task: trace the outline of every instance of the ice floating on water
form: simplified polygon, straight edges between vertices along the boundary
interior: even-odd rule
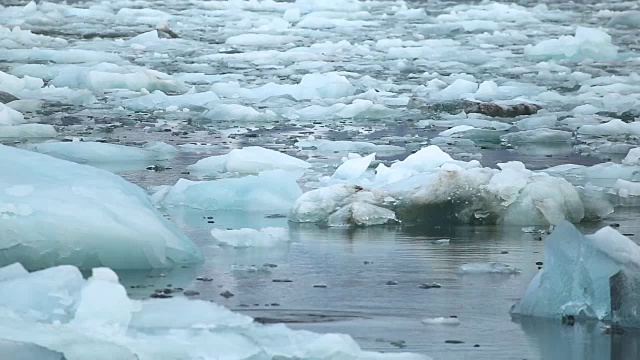
[[[211,235],[217,240],[220,245],[233,247],[236,248],[253,248],[272,247],[288,243],[290,240],[287,228],[278,228],[270,227],[268,228],[263,228],[259,230],[246,228],[234,230],[214,229],[211,231]]]
[[[84,280],[79,270],[70,266],[60,266],[0,281],[0,290],[13,296],[0,298],[0,349],[6,349],[7,341],[30,346],[30,358],[45,359],[61,359],[50,354],[62,354],[68,360],[85,359],[114,360],[152,359],[156,360],[218,358],[223,353],[227,359],[274,358],[362,360],[366,359],[427,360],[426,356],[405,353],[385,354],[362,351],[355,341],[347,335],[333,334],[317,334],[306,331],[293,331],[282,325],[260,325],[247,316],[236,313],[209,301],[191,300],[185,298],[134,300],[127,297],[125,288],[118,282],[118,276],[109,269],[103,268],[94,269],[92,278]],[[50,357],[40,357],[43,353]]]
[[[308,139],[297,141],[296,146],[300,148],[315,148],[318,152],[325,153],[334,153],[338,152],[345,153],[351,152],[358,153],[383,153],[387,154],[394,153],[402,153],[406,151],[405,148],[392,145],[381,145],[365,142],[343,141],[335,141],[320,139],[316,139],[312,135]]]
[[[640,268],[640,247],[629,239],[608,226],[591,235],[583,235],[570,223],[562,223],[556,227],[552,234],[545,239],[544,267],[530,283],[521,300],[512,307],[511,314],[516,315],[555,318],[571,315],[578,319],[582,318],[606,320],[622,326],[640,327],[640,317],[637,312],[640,284],[639,272]]]
[[[607,26],[615,26],[636,28],[640,27],[640,11],[625,11],[614,15],[608,23]]]
[[[331,176],[331,180],[356,180],[362,176],[366,171],[372,162],[375,158],[375,153],[362,157],[358,156],[360,155],[354,154],[350,155],[357,155],[347,160],[337,168],[333,175]]]
[[[25,121],[23,114],[4,104],[0,103],[0,126],[9,126],[23,124]]]
[[[501,139],[506,142],[511,144],[526,143],[553,143],[568,142],[573,138],[573,134],[571,132],[545,128],[540,128],[533,130],[528,130],[511,133],[501,136]]]
[[[61,159],[83,164],[125,163],[159,161],[169,160],[175,157],[177,153],[177,148],[162,142],[153,142],[145,144],[142,148],[97,142],[73,141],[71,142],[47,142],[28,146],[29,150],[55,157]]]
[[[240,149],[235,149],[225,155],[215,156],[208,157],[200,160],[195,164],[186,167],[193,173],[200,176],[212,176],[227,172],[236,172],[242,174],[257,174],[263,171],[279,169],[286,170],[302,170],[307,169],[312,166],[307,162],[293,157],[280,152],[260,147],[247,147]]]
[[[18,261],[28,268],[34,269],[61,264],[70,264],[85,268],[106,265],[119,269],[139,269],[164,267],[197,262],[201,260],[198,248],[172,224],[157,212],[142,189],[109,172],[36,153],[0,145],[0,157],[2,161],[3,175],[0,179],[0,263],[7,264]]]
[[[525,56],[538,60],[553,59],[568,59],[577,61],[589,58],[595,60],[609,60],[617,58],[618,48],[612,42],[611,36],[600,30],[578,26],[574,36],[563,36],[557,39],[546,40],[542,41],[534,46],[528,45],[525,49]]]
[[[294,202],[303,193],[296,181],[301,175],[301,171],[295,172],[280,170],[264,171],[257,175],[252,175],[239,178],[228,178],[209,181],[192,181],[181,178],[174,186],[162,186],[151,196],[154,203],[163,206],[180,206],[206,210],[268,211],[288,211]]]
[[[460,322],[458,318],[448,317],[437,317],[435,318],[424,318],[422,321],[423,324],[428,325],[451,325],[455,326],[460,324]]]
[[[510,274],[508,275],[518,274],[522,271],[518,270],[520,269],[514,268],[507,264],[496,262],[491,262],[487,263],[469,263],[461,265],[459,271],[463,274]]]
[[[52,125],[44,124],[20,124],[22,125],[6,126],[0,126],[0,138],[22,139],[39,138],[53,138],[57,136],[57,133],[55,129]]]

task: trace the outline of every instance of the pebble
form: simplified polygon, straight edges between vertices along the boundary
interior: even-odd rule
[[[481,346],[479,344],[475,344],[474,343],[473,347],[477,348]]]
[[[543,262],[539,261],[535,263],[536,265],[541,266],[543,265]]]
[[[222,293],[220,293],[220,297],[221,296],[228,299],[229,298],[235,296],[234,294],[227,290],[228,291],[226,291]]]

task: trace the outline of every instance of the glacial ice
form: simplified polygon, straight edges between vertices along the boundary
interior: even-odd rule
[[[140,148],[115,144],[85,141],[79,141],[75,139],[77,141],[65,142],[47,142],[30,145],[26,149],[61,159],[78,163],[96,165],[111,163],[145,163],[149,162],[169,160],[175,157],[178,151],[175,147],[162,142],[151,142],[144,145]]]
[[[584,235],[571,224],[564,222],[556,227],[551,235],[545,239],[544,265],[529,285],[522,297],[511,309],[511,315],[557,318],[570,315],[578,319],[596,319],[610,321],[622,326],[640,327],[640,317],[637,313],[637,298],[639,281],[638,274],[640,267],[640,247],[632,241],[609,226],[603,228],[591,235]]]
[[[339,166],[331,177],[331,180],[356,180],[362,176],[366,171],[372,162],[375,158],[375,153],[362,157],[357,154],[350,154],[349,158],[343,163]]]
[[[269,227],[271,228],[253,229],[248,228],[227,230],[221,229],[212,229],[211,234],[218,242],[221,246],[228,246],[236,248],[257,248],[272,247],[288,243],[290,240],[287,228],[277,228]]]
[[[227,178],[209,181],[192,181],[185,179],[180,179],[174,186],[160,186],[151,198],[157,205],[171,207],[187,207],[206,210],[224,210],[251,211],[255,212],[288,210],[302,192],[296,181],[301,175],[301,171],[288,171],[279,169],[263,171],[258,174],[237,178]]]
[[[52,125],[44,124],[20,124],[22,125],[4,126],[0,126],[0,139],[4,138],[7,139],[19,139],[42,138],[53,138],[57,136],[57,133],[55,129]]]
[[[0,288],[13,296],[0,298],[0,349],[24,352],[26,346],[29,354],[47,355],[38,359],[61,359],[58,354],[69,360],[85,360],[89,354],[92,359],[149,360],[220,358],[222,353],[225,359],[275,358],[363,360],[368,359],[427,360],[427,356],[405,353],[377,353],[362,351],[353,339],[346,335],[336,334],[317,334],[306,331],[293,331],[283,325],[260,325],[247,316],[236,313],[209,301],[189,300],[185,298],[134,300],[127,297],[125,287],[118,282],[118,276],[109,268],[95,268],[91,277],[85,281],[78,269],[70,266],[60,266],[28,274],[19,278],[0,281]]]
[[[392,145],[380,145],[367,142],[345,141],[334,141],[321,139],[317,139],[310,135],[307,139],[301,140],[296,143],[297,147],[302,149],[307,148],[314,148],[317,152],[324,153],[347,153],[351,152],[356,153],[370,153],[374,152],[380,154],[394,154],[403,153],[406,151],[403,147]]]
[[[625,11],[617,14],[611,18],[607,25],[607,26],[612,27],[618,26],[621,27],[625,27],[636,28],[640,27],[640,11],[634,10],[629,11]]]
[[[491,262],[489,263],[469,263],[461,265],[459,271],[463,274],[504,274],[511,275],[518,274],[522,271],[516,268],[514,268],[507,264],[496,262]]]
[[[4,104],[0,103],[0,126],[9,126],[23,124],[25,121],[23,114]]]
[[[84,165],[80,165],[41,154],[0,145],[0,156],[3,172],[0,182],[0,263],[7,264],[18,261],[31,270],[61,264],[70,264],[85,268],[106,265],[118,269],[135,269],[169,267],[173,265],[194,263],[200,261],[200,253],[194,244],[172,224],[157,212],[142,189],[108,172]]]
[[[213,176],[228,172],[235,172],[241,174],[258,174],[263,171],[280,169],[285,170],[302,170],[310,168],[312,165],[307,162],[277,151],[255,146],[238,149],[233,149],[229,154],[208,157],[200,160],[196,163],[187,167],[188,170],[199,176]]]
[[[611,60],[616,58],[618,54],[618,47],[612,44],[612,40],[611,36],[601,30],[578,26],[575,32],[575,36],[563,36],[557,39],[543,40],[534,46],[528,45],[525,49],[525,56],[538,60],[563,59],[568,59],[577,61],[589,58],[595,60]]]

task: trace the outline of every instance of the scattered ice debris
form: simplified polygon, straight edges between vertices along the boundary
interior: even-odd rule
[[[145,192],[140,188],[111,173],[91,167],[61,160],[45,155],[0,145],[0,157],[2,161],[3,175],[0,179],[0,263],[7,264],[18,261],[31,270],[62,264],[76,265],[84,269],[106,265],[118,269],[133,269],[156,268],[199,262],[201,258],[198,248],[179,230],[156,211]]]
[[[456,326],[460,324],[460,322],[458,318],[452,317],[437,317],[435,318],[424,318],[422,321],[423,324],[428,325],[447,325]]]
[[[264,228],[259,230],[246,228],[244,229],[231,230],[213,229],[210,234],[217,240],[220,245],[224,246],[228,246],[236,248],[259,248],[272,247],[288,243],[290,240],[287,228]]]
[[[518,269],[514,268],[507,264],[496,262],[490,262],[488,263],[469,263],[461,265],[459,269],[460,273],[465,274],[506,274],[511,275],[515,274],[519,274],[522,272]]]
[[[186,168],[195,175],[204,176],[212,176],[227,172],[234,172],[242,174],[258,174],[263,171],[279,169],[286,170],[305,170],[312,166],[307,162],[285,154],[280,152],[260,147],[247,147],[240,149],[235,149],[225,155],[213,156],[199,160],[196,164],[190,165]]]
[[[438,245],[441,244],[448,244],[450,243],[450,239],[439,239],[437,240],[432,240],[431,243],[434,244]]]
[[[556,318],[571,316],[577,320],[584,319],[596,319],[613,322],[613,324],[626,327],[640,327],[640,317],[635,310],[640,299],[638,291],[640,284],[638,273],[640,266],[640,247],[608,225],[591,235],[583,235],[571,224],[565,222],[555,227],[553,232],[545,241],[544,267],[530,283],[522,298],[511,309],[511,315]]]

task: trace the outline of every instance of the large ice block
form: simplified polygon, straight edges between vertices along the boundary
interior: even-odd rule
[[[556,227],[554,231],[545,241],[544,267],[530,283],[521,300],[512,307],[510,312],[514,315],[553,318],[559,318],[570,315],[578,319],[612,320],[612,307],[616,314],[615,320],[625,326],[640,327],[640,314],[638,314],[638,282],[640,271],[640,247],[632,241],[609,226],[605,227],[591,235],[584,235],[568,222],[564,222]]]
[[[58,159],[42,154],[0,145],[0,165],[2,172],[0,179],[0,264],[7,264],[18,261],[28,268],[33,269],[62,264],[70,264],[85,268],[107,265],[119,269],[154,268],[198,262],[201,258],[198,248],[180,231],[154,208],[147,195],[142,189],[107,171]]]
[[[378,359],[427,360],[428,356],[405,353],[378,353],[363,351],[350,336],[338,334],[318,334],[307,331],[294,331],[283,325],[261,325],[248,316],[233,312],[213,302],[185,298],[134,300],[127,297],[125,288],[118,281],[117,275],[108,268],[93,269],[93,276],[85,281],[77,269],[69,266],[62,266],[32,273],[18,280],[0,281],[0,289],[11,296],[0,297],[0,348],[3,359],[9,354],[37,354],[41,357],[26,359],[61,359],[60,354],[69,360],[120,360],[277,359],[373,360]],[[17,294],[14,286],[19,286]]]

